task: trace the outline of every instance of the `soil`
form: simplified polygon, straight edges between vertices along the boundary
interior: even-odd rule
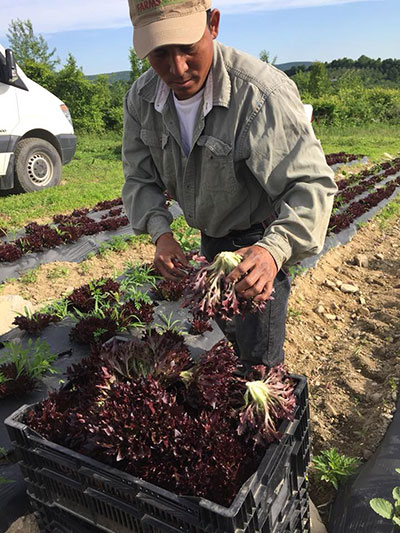
[[[42,265],[30,273],[23,275],[17,280],[4,283],[1,295],[19,295],[32,302],[34,310],[38,310],[44,305],[69,293],[75,288],[101,277],[112,277],[120,274],[126,269],[129,262],[147,263],[153,260],[155,248],[153,244],[144,244],[140,243],[135,245],[130,244],[124,251],[115,252],[111,251],[95,256],[80,263],[66,262],[55,262]]]
[[[329,251],[316,266],[294,279],[289,306],[285,348],[287,365],[292,372],[307,375],[309,386],[313,454],[334,447],[348,456],[357,457],[362,461],[368,460],[380,442],[393,415],[400,374],[400,219],[395,219],[388,228],[382,230],[376,220],[362,227],[350,243]],[[101,258],[97,256],[79,265],[72,263],[44,265],[38,269],[36,282],[32,283],[13,282],[4,285],[2,294],[19,294],[39,306],[96,277],[112,275],[116,271],[122,271],[127,260],[149,261],[153,258],[154,246],[145,244],[139,248],[132,248],[120,253],[109,253]],[[323,516],[334,497],[334,490],[311,475],[311,495]],[[62,277],[50,278],[56,266],[67,268],[68,273]]]
[[[313,269],[294,279],[289,307],[285,348],[287,366],[290,370],[307,375],[309,387],[313,454],[334,447],[341,453],[364,460],[369,459],[381,440],[393,416],[400,374],[400,218],[391,223],[390,229],[381,230],[377,222],[373,221],[361,228],[351,242],[328,252]],[[324,482],[315,483],[311,477],[311,495],[320,511],[327,510],[326,504],[334,498],[334,490]]]

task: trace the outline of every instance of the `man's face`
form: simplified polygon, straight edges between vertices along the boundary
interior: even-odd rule
[[[171,45],[155,48],[148,56],[149,62],[158,75],[173,92],[179,100],[184,100],[190,98],[202,89],[205,82],[212,63],[213,55],[213,40],[218,36],[219,16],[219,11],[215,9],[212,11],[209,24],[206,28],[202,38],[196,43],[189,45]]]

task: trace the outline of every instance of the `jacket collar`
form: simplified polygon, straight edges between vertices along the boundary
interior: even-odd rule
[[[224,57],[224,46],[214,40],[214,49],[212,69],[213,73],[213,105],[229,108],[231,96],[231,83]]]

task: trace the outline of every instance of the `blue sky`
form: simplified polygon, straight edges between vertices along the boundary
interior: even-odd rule
[[[222,11],[219,41],[257,56],[262,49],[269,51],[271,56],[277,56],[277,63],[305,60],[330,61],[335,58],[346,57],[356,59],[362,54],[375,58],[400,58],[400,0],[249,0],[245,3],[241,0],[214,0],[213,7],[218,7]],[[51,48],[55,47],[62,63],[70,51],[86,74],[112,72],[129,69],[128,53],[132,42],[132,30],[129,17],[127,0],[70,0],[66,2],[58,0],[0,0],[0,43],[8,45],[5,35],[11,19],[31,19],[36,34],[42,33]]]

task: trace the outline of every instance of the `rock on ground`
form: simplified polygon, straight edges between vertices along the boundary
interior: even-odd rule
[[[324,525],[321,520],[319,513],[317,509],[311,500],[310,501],[310,506],[311,528],[311,533],[327,533],[327,531]]]
[[[5,295],[0,295],[0,315],[1,319],[0,328],[0,335],[5,333],[14,327],[12,324],[15,317],[20,313],[25,314],[25,307],[30,311],[28,312],[33,312],[33,307],[30,301],[26,300],[22,296],[16,295],[7,294]]]
[[[34,514],[30,514],[20,518],[12,524],[9,528],[5,533],[40,533],[40,530]]]

